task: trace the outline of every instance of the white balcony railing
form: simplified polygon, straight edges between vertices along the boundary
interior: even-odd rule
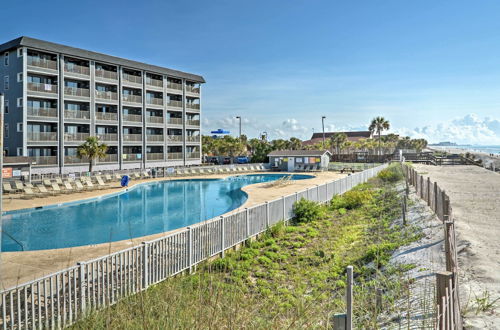
[[[51,60],[46,59],[34,56],[27,56],[27,65],[29,66],[42,68],[54,70],[57,70],[57,61]]]
[[[58,163],[58,161],[57,156],[29,156],[30,160],[35,166],[40,165],[54,165]]]
[[[169,89],[178,90],[182,91],[182,84],[171,82],[167,82],[167,88]]]
[[[70,142],[78,141],[78,142],[82,141],[82,142],[86,140],[90,135],[89,133],[64,133],[64,140]]]
[[[119,79],[118,78],[118,76],[117,72],[105,70],[96,70],[95,72],[95,76],[98,77],[106,79],[115,80]]]
[[[163,124],[164,122],[164,118],[161,116],[147,116],[147,122],[150,123]]]
[[[65,63],[64,68],[65,72],[74,73],[82,75],[88,75],[90,74],[90,70],[89,67],[85,67],[85,66],[71,64]]]
[[[192,103],[186,103],[186,108],[190,109],[199,110],[200,108],[200,104]]]
[[[27,132],[27,140],[31,142],[56,141],[57,141],[57,132]]]
[[[139,95],[123,94],[123,101],[127,102],[136,103],[142,103],[142,96]]]
[[[132,114],[122,114],[124,115],[122,117],[124,121],[133,122],[142,122],[142,115]]]
[[[199,87],[189,86],[191,85],[186,85],[186,91],[191,93],[198,94],[200,93],[200,89]]]
[[[142,159],[142,155],[141,153],[137,154],[125,154],[124,152],[123,156],[123,160],[126,161],[137,161]]]
[[[118,115],[117,113],[105,112],[96,112],[95,115],[97,120],[118,121]]]
[[[95,94],[96,98],[104,100],[118,100],[118,94],[117,92],[107,91],[97,91],[96,89]]]
[[[164,154],[162,153],[147,153],[146,158],[148,160],[163,160],[164,158]]]
[[[88,97],[90,96],[90,90],[86,88],[66,87],[68,86],[64,87],[64,91],[65,95],[69,96]]]
[[[170,100],[167,103],[167,105],[170,107],[182,108],[182,101]]]
[[[171,142],[182,142],[183,140],[183,136],[181,135],[168,135],[168,141]]]
[[[90,113],[89,111],[71,110],[64,110],[64,117],[67,119],[90,119]]]
[[[97,133],[96,135],[100,141],[107,142],[114,142],[118,141],[118,134],[116,133]]]
[[[75,155],[70,155],[72,156],[64,156],[64,160],[65,164],[78,164],[87,163],[89,162],[88,158],[84,157],[81,158]]]
[[[158,98],[148,97],[150,98],[146,98],[146,102],[147,104],[156,105],[163,105],[163,100],[162,98]]]
[[[108,154],[103,158],[101,158],[97,161],[100,163],[104,163],[117,162],[118,160],[118,154]]]
[[[57,85],[41,83],[27,82],[27,87],[29,91],[40,92],[46,93],[57,94]]]
[[[148,77],[146,77],[146,84],[150,86],[159,87],[163,87],[163,81],[161,80],[155,79]]]
[[[200,153],[198,152],[187,152],[186,154],[186,158],[189,159],[199,159],[200,157]]]
[[[167,152],[167,159],[170,160],[178,160],[183,158],[183,154],[178,152],[177,153],[173,153],[169,152],[168,154]]]
[[[200,136],[198,135],[194,136],[186,136],[186,142],[200,142]]]
[[[142,77],[125,73],[123,73],[123,80],[127,82],[138,84],[142,84]]]
[[[126,142],[138,142],[142,141],[142,134],[123,134],[123,141]]]
[[[149,133],[146,137],[147,141],[150,142],[163,142],[164,140],[164,135],[150,134]]]
[[[28,107],[27,110],[27,115],[29,116],[38,117],[57,118],[58,114],[57,109],[55,108],[42,108]]]
[[[187,125],[196,126],[200,126],[200,120],[192,120],[188,119],[187,121],[186,119],[186,123]]]

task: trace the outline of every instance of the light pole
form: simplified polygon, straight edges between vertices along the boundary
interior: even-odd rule
[[[241,128],[241,118],[240,116],[236,116],[236,119],[240,120],[239,121],[239,137],[241,140],[241,133],[242,135]]]
[[[323,149],[325,149],[325,136],[324,121],[326,118],[326,116],[322,116],[322,124],[323,140]]]
[[[266,142],[267,140],[267,138],[268,134],[265,130],[262,134],[262,138],[263,137]]]

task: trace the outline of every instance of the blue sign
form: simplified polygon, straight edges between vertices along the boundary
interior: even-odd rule
[[[221,129],[217,129],[219,130],[211,131],[211,134],[230,134],[230,131],[228,131]]]

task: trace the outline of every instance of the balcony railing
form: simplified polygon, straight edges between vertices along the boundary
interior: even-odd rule
[[[97,91],[96,89],[95,94],[96,98],[104,100],[117,100],[118,98],[118,94],[117,92],[107,91]]]
[[[199,159],[200,157],[200,153],[198,152],[187,152],[186,154],[186,158],[189,159]]]
[[[196,136],[186,136],[186,142],[200,142],[200,136],[198,135]]]
[[[98,77],[106,79],[115,80],[119,79],[118,78],[118,76],[117,72],[105,70],[96,70],[95,72],[95,76]]]
[[[183,140],[183,136],[181,135],[168,135],[168,141],[171,142],[182,142]]]
[[[142,122],[142,115],[132,114],[123,114],[122,118],[123,118],[124,121],[135,122]]]
[[[149,97],[151,98],[146,98],[146,102],[147,104],[158,105],[163,105],[163,99],[161,98],[157,98]]]
[[[168,101],[167,105],[171,107],[183,108],[182,107],[182,101],[179,101],[172,100]]]
[[[44,68],[48,69],[57,70],[57,61],[45,59],[39,57],[31,56],[27,56],[27,65],[37,67]]]
[[[147,77],[146,78],[146,84],[150,86],[159,87],[163,87],[163,81],[161,80],[151,78]]]
[[[191,85],[186,85],[186,91],[192,93],[198,94],[200,93],[200,89],[199,87],[189,86]]]
[[[76,164],[89,163],[89,162],[88,158],[84,157],[81,158],[77,156],[73,155],[71,156],[64,156],[64,160],[65,164]]]
[[[101,120],[116,121],[118,120],[118,115],[117,113],[105,112],[96,112],[95,115],[97,120]]]
[[[90,90],[86,88],[67,87],[65,87],[64,90],[65,95],[72,96],[85,97],[89,97],[90,95]]]
[[[137,154],[125,154],[124,152],[123,156],[123,160],[126,161],[137,161],[142,159],[142,155],[141,153]]]
[[[182,125],[182,118],[169,118],[168,122],[169,124],[178,125]]]
[[[164,140],[164,135],[150,134],[149,133],[146,137],[148,142],[163,142]]]
[[[42,108],[28,107],[27,110],[27,115],[29,116],[42,117],[57,118],[58,115],[57,108]]]
[[[138,142],[142,141],[142,134],[123,134],[123,141],[126,142]]]
[[[142,96],[136,95],[127,94],[123,94],[123,101],[127,102],[138,103],[142,103]]]
[[[200,120],[192,120],[188,119],[187,121],[186,119],[186,123],[187,125],[196,126],[200,126]]]
[[[35,166],[40,165],[53,165],[57,164],[58,161],[57,156],[30,156],[30,161],[36,163]]]
[[[149,160],[163,160],[164,158],[164,154],[162,153],[147,153],[146,159]]]
[[[147,116],[147,121],[148,123],[152,123],[163,124],[164,122],[164,118],[160,116]]]
[[[168,154],[167,152],[167,159],[170,160],[178,160],[183,158],[183,154],[178,152],[174,153],[169,152]]]
[[[84,75],[88,75],[90,74],[90,70],[89,67],[87,67],[79,65],[73,65],[66,63],[65,62],[64,67],[65,72],[75,73],[77,74]]]
[[[64,117],[67,119],[90,119],[90,111],[71,110],[64,110]]]
[[[190,109],[199,110],[200,108],[200,104],[190,103],[186,103],[186,108]]]
[[[27,132],[27,140],[31,142],[35,142],[52,141],[57,141],[57,132]]]
[[[69,142],[76,141],[84,141],[91,135],[88,133],[64,133],[64,140]]]
[[[57,85],[41,83],[28,82],[27,85],[27,87],[29,91],[40,92],[48,93],[57,94]]]
[[[182,91],[182,84],[171,82],[167,82],[167,88],[170,89],[178,90]]]
[[[109,142],[118,141],[118,134],[116,133],[97,133],[96,135],[100,141]]]
[[[125,73],[123,73],[123,79],[124,81],[133,83],[138,84],[142,84],[142,77],[129,74]]]
[[[118,154],[107,154],[104,158],[100,158],[98,161],[99,163],[103,163],[116,162],[118,161]]]

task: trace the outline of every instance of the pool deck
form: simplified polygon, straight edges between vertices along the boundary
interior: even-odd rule
[[[140,244],[141,242],[156,239],[181,229],[168,232],[120,241],[94,245],[60,249],[19,252],[5,252],[1,254],[0,289],[9,288],[72,266],[79,262],[93,259]],[[283,185],[274,185],[269,182],[250,185],[242,188],[248,195],[248,199],[243,205],[227,214],[267,201],[273,200],[292,193],[330,181],[338,179],[346,175],[335,172],[309,172],[303,174],[311,174],[316,177],[310,179],[291,181]],[[8,196],[4,196],[3,207],[4,211],[23,209],[76,201],[123,191],[118,182],[105,189],[94,191],[64,194],[57,196],[29,199],[27,200]],[[249,172],[247,173],[232,173],[216,175],[207,175],[139,180],[133,180],[130,186],[146,182],[169,180],[201,178],[205,179],[220,178],[237,175],[271,173],[269,172]]]

